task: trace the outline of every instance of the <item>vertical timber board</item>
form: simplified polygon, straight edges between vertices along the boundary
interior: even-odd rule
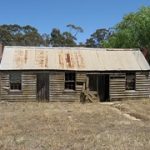
[[[37,73],[36,77],[37,75],[37,83],[36,81],[37,85],[36,84],[37,91],[37,100],[40,101],[47,101],[48,103],[49,99],[49,73],[45,72],[41,73]]]

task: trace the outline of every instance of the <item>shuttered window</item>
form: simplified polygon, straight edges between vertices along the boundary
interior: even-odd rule
[[[11,73],[10,76],[10,90],[21,90],[21,74],[19,73]]]
[[[75,73],[73,72],[66,72],[65,75],[65,89],[71,90],[75,90]]]
[[[135,82],[136,76],[134,72],[129,72],[131,73],[126,73],[126,90],[135,90]]]

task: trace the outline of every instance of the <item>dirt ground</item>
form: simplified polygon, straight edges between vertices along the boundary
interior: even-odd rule
[[[0,102],[0,150],[104,150],[150,150],[150,100],[131,100],[129,101],[109,103],[87,103],[89,104],[72,103],[20,103]]]

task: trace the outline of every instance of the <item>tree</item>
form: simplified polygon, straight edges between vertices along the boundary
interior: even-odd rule
[[[0,28],[0,42],[4,43],[6,45],[12,45],[16,46],[14,45],[25,46],[40,46],[42,43],[42,38],[40,34],[39,34],[37,29],[33,27],[28,25],[26,26],[20,26],[16,24],[12,25],[1,25]]]
[[[47,47],[50,46],[50,35],[46,33],[45,33],[41,35],[42,39],[42,45]]]
[[[2,42],[6,45],[21,45],[22,35],[22,27],[16,24],[12,25],[4,25],[6,24],[0,26],[1,30],[0,32],[1,38],[0,37],[1,42]],[[8,38],[9,36],[9,40]]]
[[[122,21],[116,25],[114,34],[107,40],[103,41],[103,46],[105,47],[124,48],[145,48],[150,50],[150,7],[141,7],[137,12],[128,14],[129,15],[124,16]]]
[[[40,35],[40,34],[37,29],[29,25],[24,26],[16,25],[18,24],[10,25],[5,25],[5,24],[0,26],[0,42],[4,43],[6,45],[15,46],[19,45],[17,46],[50,46],[50,45],[54,47],[68,46],[73,47],[71,46],[76,46],[76,37],[75,37],[69,32],[62,32],[58,29],[54,28],[51,33],[52,34],[45,34],[47,33]]]
[[[40,34],[39,34],[37,29],[31,26],[27,25],[27,26],[22,27],[23,31],[23,42],[22,40],[23,44],[23,45],[34,46],[40,46],[42,43],[42,38]]]
[[[150,64],[150,7],[141,7],[137,12],[128,14],[129,15],[124,16],[122,21],[116,25],[114,34],[107,40],[102,42],[104,47],[125,48],[140,48],[141,50],[144,54],[149,62]],[[146,53],[147,51],[147,55]]]
[[[50,42],[51,46],[56,47],[64,46],[63,45],[63,43],[64,39],[59,29],[53,28],[55,29],[52,29],[50,40]]]
[[[63,32],[63,35],[62,33],[64,40],[64,44],[63,45],[67,47],[67,46],[72,47],[76,46],[76,41],[75,43],[76,38],[69,32]]]
[[[93,47],[93,48],[97,47],[95,40],[91,37],[92,38],[87,39],[85,45],[87,47]]]
[[[97,29],[92,35],[91,33],[91,37],[85,41],[87,42],[85,43],[86,47],[102,47],[101,42],[104,40],[108,39],[109,35],[110,37],[110,31],[108,29],[102,28],[104,29]]]
[[[78,33],[83,33],[85,31],[79,26],[77,26],[73,24],[68,24],[67,27],[70,28],[70,33],[72,34],[73,34],[74,38],[75,36],[75,39]],[[74,34],[72,32],[73,29],[75,33]]]
[[[63,46],[68,47],[76,46],[76,41],[75,43],[76,38],[70,33],[69,32],[65,32],[61,33],[62,32],[58,29],[54,28],[51,33],[50,42],[51,46],[56,47],[65,47]]]
[[[9,45],[9,42],[10,44],[13,38],[9,31],[1,27],[0,28],[0,42],[6,45]]]

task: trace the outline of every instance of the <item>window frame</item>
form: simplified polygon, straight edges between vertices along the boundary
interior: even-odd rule
[[[22,76],[20,72],[13,72],[9,73],[9,81],[10,91],[13,92],[14,91],[15,92],[19,91],[18,92],[22,91]],[[19,77],[15,77],[19,79],[16,80],[20,80],[18,81],[20,82],[12,81],[14,77],[13,75],[17,75]],[[14,84],[14,85],[13,86],[13,84]],[[15,84],[16,84],[16,85],[15,86]],[[20,85],[17,85],[18,84]],[[13,87],[13,88],[12,89],[12,87]]]
[[[136,91],[136,72],[128,72],[126,73],[125,88],[126,91]],[[130,84],[133,84],[133,87]],[[131,76],[134,76],[134,77],[131,77]],[[132,79],[133,78],[133,79]],[[133,80],[133,81],[132,81]]]
[[[65,74],[64,74],[64,89],[65,91],[75,91],[76,90],[76,73],[72,71],[72,72],[65,72]],[[71,76],[71,74],[73,75],[72,79],[68,79],[71,78],[70,76]],[[67,84],[70,84],[70,89],[69,86],[67,86]],[[71,86],[74,88],[71,88]],[[72,86],[73,85],[73,86]]]

